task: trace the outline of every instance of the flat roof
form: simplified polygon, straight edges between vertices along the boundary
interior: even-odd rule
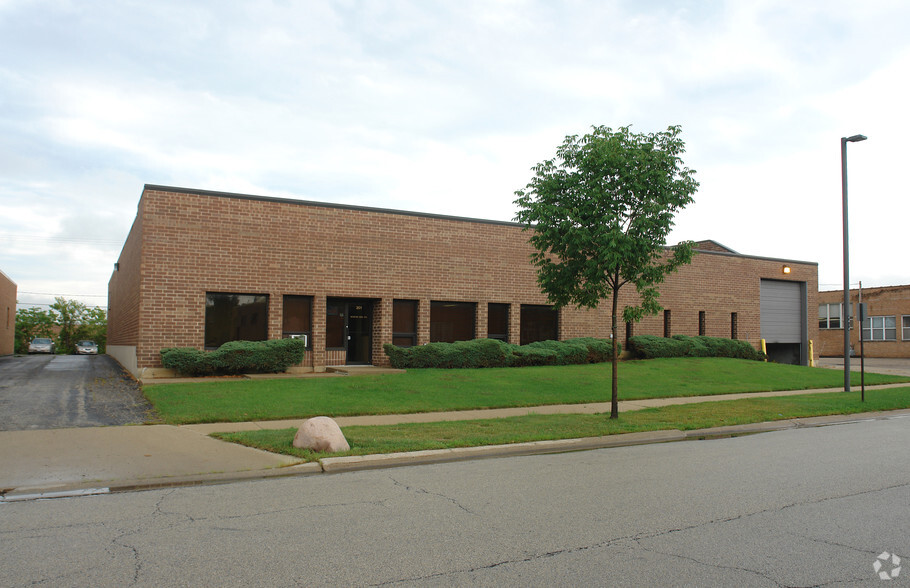
[[[253,195],[227,192],[193,189],[158,185],[146,184],[143,189],[179,193],[194,194],[226,198],[283,203],[317,207],[370,212],[428,218],[499,225],[515,227],[523,227],[522,223],[486,219],[410,211],[395,209],[313,201],[299,199]]]
[[[878,290],[889,290],[910,289],[910,285],[906,284],[904,285],[874,286],[865,286],[861,289],[865,291]],[[820,290],[819,293],[832,293],[836,292],[841,293],[843,292],[843,288],[832,289]],[[854,288],[850,287],[850,292],[858,292],[860,288]]]
[[[313,201],[298,199],[266,196],[168,186],[152,184],[145,184],[143,191],[148,190],[177,193],[192,194],[216,197],[269,202],[275,202],[317,207],[391,214],[423,218],[430,218],[463,222],[469,222],[523,228],[522,223],[486,219],[410,211],[395,209]],[[730,251],[728,252],[696,249],[701,254],[717,255],[771,261],[775,261],[817,266],[818,262],[740,254],[712,240],[704,240],[710,241]]]

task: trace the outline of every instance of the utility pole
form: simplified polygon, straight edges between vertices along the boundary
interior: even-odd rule
[[[862,282],[859,281],[858,297],[859,319],[859,330],[861,374],[861,402],[864,402],[864,394],[865,390],[864,383],[864,342],[863,325],[866,319],[867,313],[862,301]]]

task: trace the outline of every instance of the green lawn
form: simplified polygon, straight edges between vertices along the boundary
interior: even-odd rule
[[[290,454],[312,461],[325,457],[506,444],[532,441],[592,437],[643,431],[676,429],[686,430],[823,415],[910,408],[910,387],[871,391],[866,392],[866,402],[861,403],[858,392],[813,394],[771,398],[754,398],[670,406],[622,413],[618,420],[610,420],[607,415],[568,414],[564,415],[531,415],[511,418],[377,426],[350,426],[342,429],[351,447],[349,452],[324,454],[293,448],[292,441],[297,429],[266,430],[215,434],[218,438],[278,453]]]
[[[145,386],[144,391],[166,423],[177,424],[301,418],[320,415],[339,416],[406,413],[599,402],[609,401],[611,372],[610,364],[593,365],[459,370],[410,370],[406,373],[363,376],[258,380],[225,380],[212,382],[162,384]],[[843,386],[843,373],[834,370],[719,358],[684,358],[623,362],[619,369],[620,400],[779,390],[794,390]],[[876,374],[866,374],[866,385],[906,381],[910,379]],[[855,383],[859,386],[859,375],[854,373]]]

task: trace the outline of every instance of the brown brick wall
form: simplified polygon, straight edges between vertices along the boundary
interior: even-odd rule
[[[107,345],[134,346],[138,344],[140,333],[140,305],[142,286],[141,280],[142,252],[142,209],[143,201],[140,201],[137,217],[132,226],[109,282],[108,324]]]
[[[0,356],[13,354],[15,345],[15,319],[17,304],[17,285],[0,270]]]
[[[269,295],[269,338],[281,337],[282,295],[313,295],[313,363],[318,367],[338,362],[337,353],[324,350],[326,297],[347,297],[373,300],[373,363],[387,363],[380,346],[391,339],[391,301],[396,298],[418,300],[418,344],[430,341],[429,314],[431,300],[476,302],[478,336],[485,336],[487,302],[510,303],[510,341],[518,342],[521,304],[547,304],[538,288],[527,234],[515,225],[286,201],[178,190],[147,186],[140,203],[139,214],[121,256],[120,269],[111,280],[111,323],[111,333],[121,342],[136,340],[138,367],[159,367],[159,350],[167,346],[203,346],[205,292],[226,292]],[[697,255],[692,265],[669,277],[661,289],[661,303],[672,311],[673,333],[698,334],[698,311],[706,311],[707,335],[730,337],[730,312],[739,313],[739,338],[759,345],[759,289],[761,277],[782,278],[781,262],[706,251]],[[594,311],[565,308],[560,313],[560,337],[609,336],[609,301]],[[817,265],[790,263],[794,270],[786,279],[807,281],[811,309],[816,308]],[[635,334],[663,334],[663,317],[650,317],[635,327]],[[633,286],[624,287],[622,304],[634,299]],[[125,267],[127,261],[141,267],[141,278]],[[810,339],[817,333],[817,325],[810,311]],[[137,243],[142,242],[141,261],[135,260]]]
[[[862,295],[863,302],[867,304],[869,316],[894,316],[896,321],[896,341],[865,341],[863,347],[866,356],[887,358],[910,357],[910,340],[904,340],[902,336],[902,318],[906,316],[910,317],[910,285],[872,288],[863,288]],[[818,353],[823,356],[833,356],[842,357],[844,348],[843,329],[820,329]],[[837,304],[843,302],[843,290],[819,292],[817,304]],[[860,355],[860,336],[858,319],[850,333],[850,344],[855,355]],[[858,304],[859,294],[858,289],[850,289],[850,299],[853,315],[858,315]]]

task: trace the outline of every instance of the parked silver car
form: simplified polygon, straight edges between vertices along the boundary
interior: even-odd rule
[[[98,352],[98,348],[97,344],[93,341],[89,340],[84,340],[77,342],[75,348],[75,354],[85,354],[96,355]]]
[[[28,353],[43,353],[56,354],[56,347],[53,341],[48,338],[35,338],[29,343]]]

